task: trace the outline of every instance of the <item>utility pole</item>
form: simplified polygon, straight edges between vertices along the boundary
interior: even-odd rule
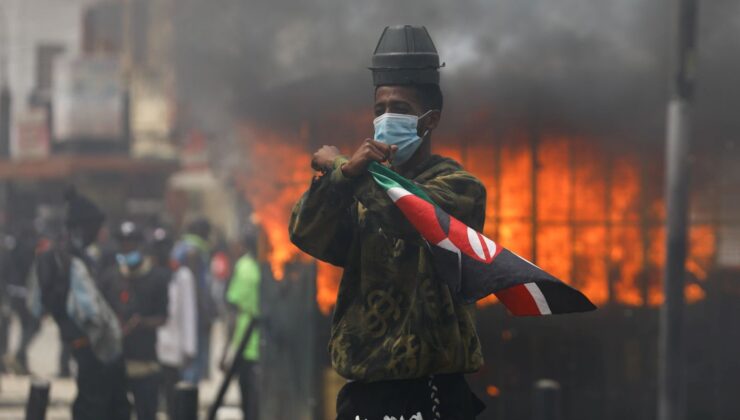
[[[0,159],[10,157],[10,152],[11,124],[12,120],[11,109],[11,93],[8,80],[9,78],[8,59],[9,51],[9,40],[10,36],[8,26],[8,21],[4,7],[0,4]]]
[[[674,63],[671,74],[671,96],[667,111],[666,186],[667,221],[666,256],[663,287],[665,299],[660,315],[658,393],[658,420],[682,420],[685,413],[682,395],[684,384],[682,372],[683,368],[683,328],[685,263],[687,251],[687,235],[689,196],[689,163],[692,126],[691,122],[696,72],[697,51],[696,36],[697,28],[698,0],[674,0],[676,7]]]

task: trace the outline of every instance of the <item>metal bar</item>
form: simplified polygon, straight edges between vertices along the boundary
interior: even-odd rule
[[[608,153],[605,171],[605,193],[604,197],[606,218],[606,237],[604,261],[606,265],[607,271],[608,303],[612,304],[616,301],[615,296],[616,292],[615,285],[619,276],[615,271],[617,265],[612,261],[613,237],[613,221],[611,212],[612,208],[613,170],[614,165],[612,153]]]
[[[25,420],[45,420],[49,401],[50,383],[48,380],[36,379],[32,379],[27,402],[25,416]]]
[[[649,206],[649,191],[650,185],[649,180],[652,178],[648,172],[648,158],[644,153],[640,158],[640,180],[639,205],[640,229],[640,238],[642,258],[641,265],[642,266],[639,275],[639,283],[643,307],[649,307],[649,283],[652,270],[651,269],[650,258],[651,251],[650,228],[654,226],[660,226],[662,223],[651,224]]]
[[[210,420],[216,420],[216,416],[219,409],[223,403],[228,388],[240,365],[243,360],[242,356],[251,337],[256,327],[258,320],[255,318],[250,322],[244,335],[238,346],[233,360],[223,379],[218,391],[217,395],[209,409],[208,418]]]
[[[676,61],[672,82],[673,95],[668,105],[666,155],[666,190],[667,218],[666,257],[663,287],[665,299],[660,316],[658,375],[658,420],[683,420],[685,413],[682,395],[684,384],[682,372],[683,366],[683,327],[685,264],[688,245],[689,169],[689,156],[690,152],[692,103],[695,82],[696,36],[698,0],[677,0]]]
[[[174,400],[174,420],[198,420],[198,386],[188,382],[181,382],[176,385]]]
[[[553,380],[547,379],[541,379],[535,383],[534,387],[533,416],[533,420],[561,420],[563,417],[561,403],[561,388],[559,383]]]
[[[9,88],[6,83],[0,80],[0,158],[8,158],[10,155],[11,121],[12,123],[11,106],[11,93]]]
[[[576,255],[577,246],[577,242],[576,238],[578,231],[576,224],[576,217],[575,213],[576,207],[576,197],[575,193],[577,181],[576,176],[576,164],[574,140],[570,139],[568,142],[568,181],[569,185],[568,198],[568,224],[571,267],[569,275],[571,283],[577,288],[581,287],[583,282],[577,275],[577,263],[578,259]]]
[[[503,134],[497,124],[494,128],[494,145],[495,149],[494,164],[494,183],[495,187],[494,208],[494,219],[495,223],[494,232],[494,237],[496,241],[500,240],[501,218],[501,208],[502,182],[501,177],[502,171],[501,167],[502,163],[502,159],[501,155],[503,151],[502,143],[503,141]]]
[[[531,243],[531,250],[532,256],[531,261],[535,264],[537,264],[537,234],[539,229],[538,222],[538,181],[537,179],[539,162],[539,144],[540,140],[539,125],[539,119],[535,119],[530,136],[531,158]]]
[[[682,100],[674,100],[670,103],[668,121],[667,170],[668,174],[666,190],[667,214],[666,263],[665,261],[663,288],[665,300],[661,309],[659,343],[659,376],[658,380],[659,390],[659,420],[681,420],[683,411],[680,401],[680,395],[683,385],[681,371],[683,364],[683,339],[682,335],[684,303],[685,267],[687,248],[688,200],[688,173],[689,121],[690,105]]]

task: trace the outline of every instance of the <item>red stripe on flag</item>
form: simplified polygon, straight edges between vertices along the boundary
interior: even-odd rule
[[[518,316],[535,316],[542,315],[536,303],[527,288],[522,284],[520,284],[495,293],[496,297],[502,302],[513,315]]]
[[[487,244],[486,244],[482,234],[478,232],[476,232],[480,245],[483,250],[485,257],[486,262],[489,263],[493,260],[489,252],[489,250]]]
[[[440,224],[436,215],[435,206],[413,194],[409,194],[396,201],[396,205],[398,206],[405,216],[427,241],[433,244],[437,244],[447,237]]]
[[[472,245],[468,236],[468,226],[453,217],[450,217],[450,225],[449,238],[452,242],[455,245],[464,253],[475,260],[486,263],[491,262],[483,259],[473,250]]]

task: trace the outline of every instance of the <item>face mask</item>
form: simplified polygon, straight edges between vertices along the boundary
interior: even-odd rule
[[[393,162],[394,166],[398,166],[408,161],[418,149],[422,142],[422,138],[418,136],[418,120],[425,117],[431,110],[419,117],[413,115],[386,113],[376,118],[373,122],[375,130],[374,139],[379,142],[389,145],[396,145],[398,148],[393,158]],[[426,136],[428,130],[423,134]]]
[[[143,258],[141,252],[137,250],[124,254],[120,254],[122,253],[117,254],[116,258],[119,264],[128,266],[129,267],[136,267],[141,263]]]

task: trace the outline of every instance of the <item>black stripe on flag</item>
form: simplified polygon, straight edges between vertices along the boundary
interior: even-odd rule
[[[491,264],[487,264],[472,258],[464,254],[458,255],[452,252],[433,246],[434,261],[436,270],[440,277],[446,280],[453,293],[465,303],[473,303],[491,294],[507,289],[511,287],[528,283],[536,283],[546,300],[553,314],[590,311],[597,308],[582,293],[562,282],[548,273],[504,248]]]

